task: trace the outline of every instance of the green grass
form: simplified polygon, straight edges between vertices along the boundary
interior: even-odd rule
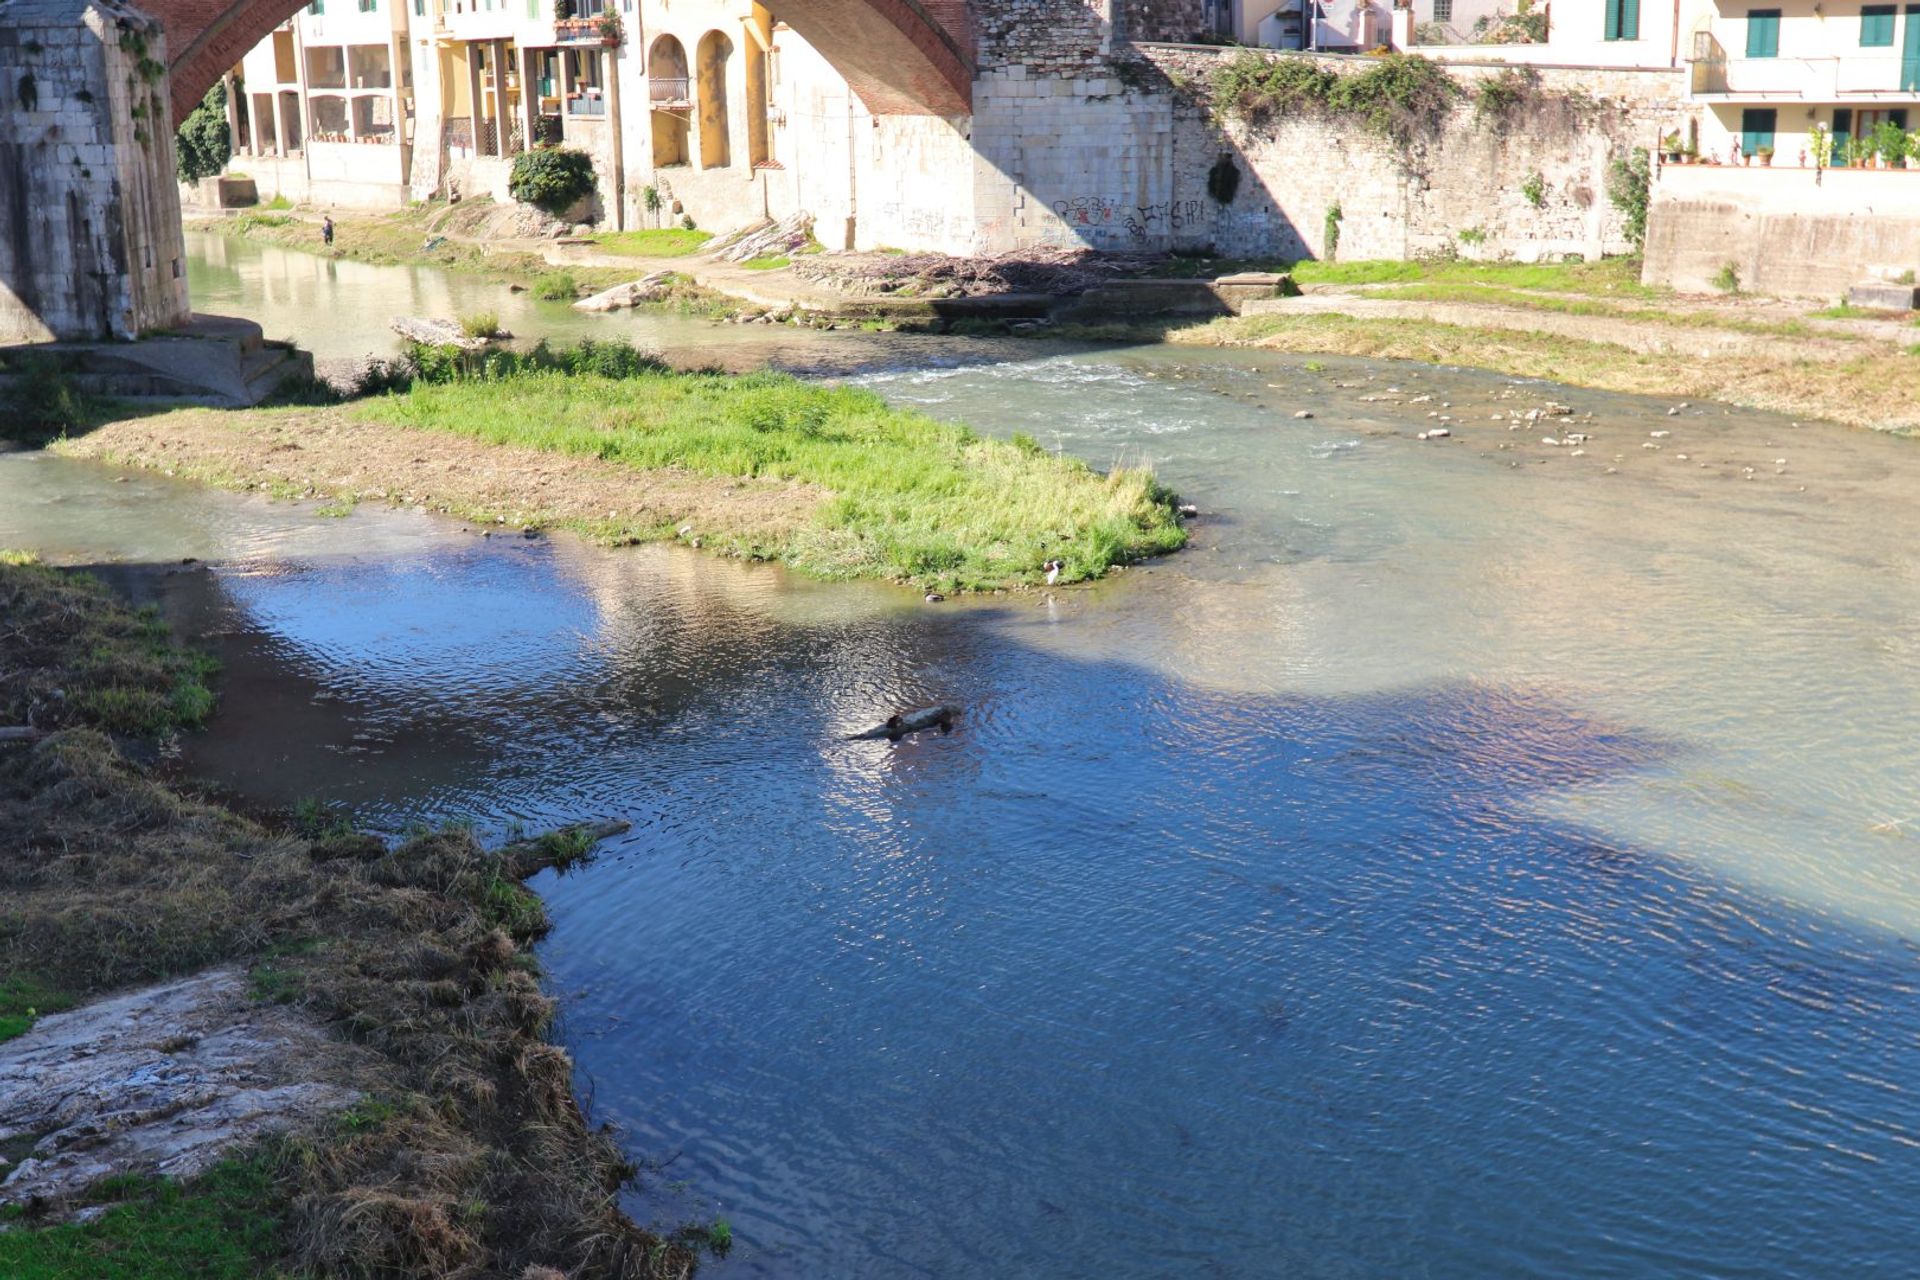
[[[1842,319],[1889,320],[1901,318],[1905,313],[1857,307],[1843,301],[1832,306],[1808,313],[1811,318],[1828,319]]]
[[[0,1042],[12,1039],[28,1031],[38,1017],[71,1008],[75,1000],[71,995],[33,975],[14,975],[0,979]]]
[[[192,1183],[116,1176],[94,1187],[93,1200],[115,1205],[93,1223],[35,1228],[18,1220],[18,1211],[8,1211],[10,1230],[0,1231],[0,1275],[10,1280],[258,1280],[284,1273],[273,1264],[284,1255],[280,1243],[287,1207],[284,1195],[276,1186],[270,1157],[259,1155],[223,1163]]]
[[[740,264],[744,269],[760,271],[782,269],[791,265],[791,257],[784,255],[758,257],[744,261]]]
[[[578,294],[578,281],[572,273],[564,271],[545,273],[535,281],[531,288],[535,298],[546,301],[573,300]]]
[[[1538,263],[1475,262],[1455,260],[1413,261],[1372,260],[1347,262],[1300,261],[1280,268],[1292,271],[1298,283],[1335,285],[1406,284],[1482,284],[1518,289],[1612,297],[1649,298],[1664,296],[1664,290],[1640,284],[1638,260],[1621,257],[1594,262]]]
[[[684,256],[694,253],[712,238],[710,232],[677,228],[665,228],[601,234],[593,237],[593,245],[602,251],[626,256],[663,258]]]
[[[293,202],[283,194],[277,194],[271,199],[259,207],[269,210],[282,211],[294,208]]]
[[[359,413],[397,426],[454,433],[488,443],[586,455],[640,471],[676,468],[708,476],[801,481],[831,492],[805,522],[763,542],[736,532],[733,547],[742,554],[779,559],[825,577],[882,576],[943,588],[996,588],[1037,577],[1046,558],[1063,558],[1068,580],[1098,577],[1117,564],[1178,548],[1185,539],[1168,499],[1148,470],[1119,467],[1104,476],[1075,459],[1033,454],[918,413],[893,408],[869,390],[812,383],[770,372],[733,376],[645,367],[626,377],[524,370],[498,379],[415,384],[408,393],[370,402]]]

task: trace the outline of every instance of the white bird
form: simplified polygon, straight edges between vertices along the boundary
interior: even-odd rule
[[[1056,583],[1064,567],[1063,562],[1058,559],[1050,559],[1042,566],[1046,569],[1045,579],[1046,585],[1051,586]]]

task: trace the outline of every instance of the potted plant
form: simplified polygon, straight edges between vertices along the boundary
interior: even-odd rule
[[[1873,146],[1884,167],[1894,168],[1903,166],[1908,152],[1907,133],[1902,127],[1890,121],[1883,121],[1874,128]]]
[[[1754,153],[1762,167],[1771,167],[1775,152],[1773,147],[1764,146],[1756,149]]]
[[[1664,136],[1661,143],[1663,160],[1668,163],[1679,163],[1683,152],[1683,143],[1679,131],[1671,131]]]
[[[1809,133],[1810,150],[1817,170],[1830,167],[1833,157],[1833,138],[1830,130],[1820,125],[1814,125]]]
[[[620,14],[610,9],[598,16],[596,24],[597,31],[606,47],[618,47],[624,39],[624,27]]]

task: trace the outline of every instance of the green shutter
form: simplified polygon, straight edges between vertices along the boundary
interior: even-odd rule
[[[1762,149],[1772,149],[1775,144],[1775,134],[1777,123],[1777,113],[1775,109],[1745,109],[1742,114],[1742,154],[1751,157]]]
[[[1621,40],[1639,40],[1639,0],[1621,0],[1619,24]]]
[[[1896,9],[1895,5],[1869,5],[1862,8],[1860,46],[1865,47],[1891,47],[1893,43]]]
[[[1905,28],[1901,70],[1901,91],[1906,92],[1920,91],[1920,5],[1908,4],[1905,9]]]
[[[1605,18],[1604,39],[1608,41],[1617,41],[1620,37],[1620,5],[1623,0],[1605,0],[1604,8]]]
[[[1781,9],[1754,9],[1748,11],[1746,57],[1751,58],[1772,58],[1778,56],[1778,40]]]

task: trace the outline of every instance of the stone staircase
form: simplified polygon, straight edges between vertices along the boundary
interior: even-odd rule
[[[240,318],[195,315],[190,326],[128,342],[30,344],[0,350],[0,358],[25,356],[54,359],[77,388],[93,395],[140,401],[243,407],[257,404],[288,383],[312,379],[312,356],[286,343],[266,341],[258,324]]]

